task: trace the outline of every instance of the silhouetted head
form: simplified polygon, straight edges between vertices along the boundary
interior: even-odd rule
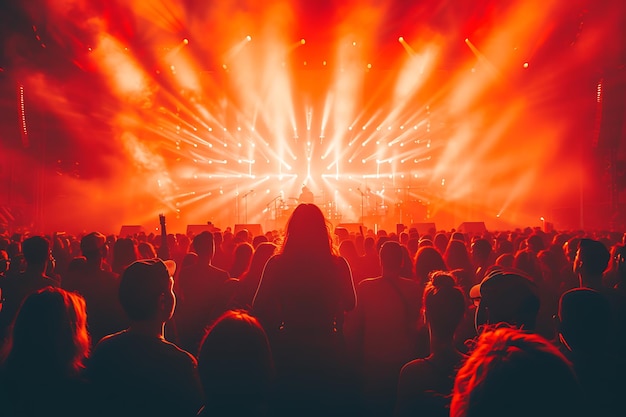
[[[130,238],[121,238],[116,240],[113,247],[113,253],[112,268],[114,272],[120,273],[130,264],[138,259],[138,251],[134,241]]]
[[[424,283],[428,282],[430,273],[434,271],[445,271],[449,268],[447,268],[442,256],[437,249],[431,246],[426,246],[418,249],[418,250],[415,256],[415,274],[418,281]]]
[[[450,410],[450,417],[485,417],[506,416],[519,417],[536,416],[543,417],[566,416],[587,416],[584,396],[574,373],[569,363],[556,347],[540,336],[526,333],[520,330],[504,327],[485,331],[480,335],[477,343],[469,358],[458,372],[455,381]]]
[[[349,240],[343,240],[339,245],[339,254],[343,257],[350,262],[358,261],[359,256],[354,241],[347,239]]]
[[[445,262],[449,269],[463,269],[471,271],[473,268],[466,245],[463,241],[456,239],[451,239],[449,242],[443,257]]]
[[[48,287],[30,295],[25,299],[16,316],[8,344],[9,348],[6,363],[11,372],[24,372],[26,376],[32,371],[61,377],[74,375],[83,368],[83,364],[89,353],[90,340],[87,328],[87,318],[85,302],[82,296],[59,288]]]
[[[204,231],[199,234],[195,236],[192,242],[192,246],[196,254],[201,257],[210,259],[213,257],[215,250],[214,242],[214,238],[212,233],[208,231]]]
[[[461,288],[457,286],[454,278],[450,273],[439,271],[433,273],[431,279],[424,290],[422,303],[426,320],[433,335],[443,339],[448,339],[452,338],[457,328],[461,322],[464,316],[466,308],[466,302],[465,297]]]
[[[141,259],[152,259],[156,257],[157,255],[156,251],[154,247],[151,243],[147,242],[140,242],[137,246],[138,251],[140,260]]]
[[[231,310],[223,314],[207,331],[201,343],[198,356],[198,368],[206,399],[206,408],[219,413],[228,410],[234,415],[241,415],[240,411],[247,410],[255,415],[261,415],[259,409],[266,405],[274,378],[274,365],[266,333],[256,318],[241,310]]]
[[[592,239],[582,238],[579,243],[574,263],[574,270],[575,272],[590,276],[601,276],[607,267],[610,259],[610,252],[602,242]]]
[[[268,242],[268,239],[266,235],[256,235],[252,240],[252,246],[256,249],[261,243]]]
[[[108,252],[106,237],[104,234],[97,232],[91,232],[83,237],[80,242],[80,246],[82,254],[88,259],[101,259],[106,257]]]
[[[27,265],[32,266],[40,266],[45,265],[50,258],[50,242],[45,238],[41,236],[34,236],[26,239],[22,244],[22,252]]]
[[[121,304],[129,319],[133,321],[150,321],[154,320],[163,322],[171,318],[175,305],[175,296],[173,292],[173,277],[176,267],[174,261],[165,261],[157,258],[148,260],[140,260],[133,263],[126,268],[122,274],[119,289],[119,296]]]
[[[288,221],[286,228],[286,232],[282,248],[281,253],[287,256],[299,257],[307,254],[317,258],[320,256],[329,255],[333,252],[332,239],[329,232],[329,228],[322,212],[318,206],[314,204],[300,204],[295,209]]]
[[[448,243],[448,238],[445,233],[437,233],[434,238],[433,242],[438,251],[442,254],[444,253]]]
[[[490,243],[487,239],[480,238],[475,240],[471,245],[471,252],[473,261],[477,265],[484,265],[488,262],[492,252],[492,247]]]
[[[384,275],[389,274],[398,274],[402,267],[404,258],[401,245],[397,242],[391,241],[387,241],[381,246],[380,253],[380,258],[382,270]]]
[[[470,291],[470,298],[480,300],[475,319],[476,330],[480,332],[481,328],[485,325],[494,325],[498,323],[505,323],[531,331],[535,328],[536,320],[540,305],[540,301],[537,287],[535,283],[520,271],[496,266],[490,267],[481,283],[472,287]]]
[[[232,266],[229,272],[230,272],[231,277],[236,278],[245,272],[248,268],[254,252],[254,248],[250,243],[244,242],[240,242],[235,248]]]

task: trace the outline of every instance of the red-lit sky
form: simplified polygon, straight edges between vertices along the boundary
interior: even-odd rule
[[[367,226],[395,227],[396,223],[435,222],[439,228],[453,228],[463,221],[484,221],[490,229],[542,225],[541,218],[562,228],[588,226],[608,212],[593,208],[596,203],[609,203],[607,178],[597,178],[605,161],[594,147],[598,82],[611,79],[625,61],[626,9],[622,1],[491,0],[467,1],[312,1],[40,0],[24,2],[13,0],[2,5],[2,60],[2,148],[11,161],[1,172],[10,185],[1,197],[34,216],[35,227],[54,230],[118,230],[120,224],[141,224],[152,231],[163,212],[174,229],[210,221],[221,227],[242,223],[260,223],[266,228],[282,227],[305,183],[333,223],[365,221]],[[610,151],[623,155],[623,148],[613,144]],[[611,122],[623,124],[623,114]]]

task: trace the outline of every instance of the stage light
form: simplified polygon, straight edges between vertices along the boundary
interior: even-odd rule
[[[301,45],[304,45],[306,42],[304,38],[303,37],[300,41]]]
[[[326,67],[327,63],[324,59],[323,64],[324,67],[325,65]]]
[[[212,132],[213,128],[212,130],[212,127],[209,127],[208,130],[210,132]]]
[[[187,45],[189,44],[189,40],[186,38],[184,38],[183,41],[184,44]]]
[[[240,131],[241,131],[241,127],[237,127],[237,130]]]
[[[366,159],[362,159],[362,163],[365,164],[366,163]]]
[[[246,39],[249,43],[252,39],[250,35],[249,34],[247,37],[246,35]]]
[[[404,42],[404,39],[401,35],[398,39],[399,42]]]
[[[372,68],[372,64],[370,63],[368,63],[367,66],[368,69],[371,69]]]
[[[199,146],[197,145],[199,144],[195,143],[193,144],[194,148],[197,148]]]
[[[355,42],[356,41],[352,42],[352,46],[356,46],[358,44]]]
[[[352,130],[352,126],[349,126],[348,129],[350,132]]]
[[[523,68],[526,69],[529,67],[529,63],[527,62],[526,61],[523,65]]]

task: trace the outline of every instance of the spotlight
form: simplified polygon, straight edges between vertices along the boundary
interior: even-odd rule
[[[353,43],[352,41],[352,46],[356,46],[357,44],[357,43],[355,40]]]
[[[300,41],[301,45],[304,45],[306,42],[304,38],[303,37]]]
[[[529,63],[527,62],[526,61],[523,65],[523,68],[526,69],[529,67]]]
[[[249,43],[252,39],[250,35],[249,34],[247,37],[246,35],[246,39]]]
[[[398,39],[398,41],[402,43],[403,41],[404,43],[404,39],[401,35]]]
[[[189,40],[186,38],[183,39],[183,44],[187,45],[189,44]]]

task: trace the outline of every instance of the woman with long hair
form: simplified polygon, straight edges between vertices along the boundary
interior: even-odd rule
[[[265,267],[252,307],[253,314],[257,316],[268,334],[275,357],[280,386],[286,399],[283,405],[290,411],[319,413],[340,412],[338,407],[331,407],[346,396],[338,386],[344,374],[343,329],[344,313],[353,309],[356,304],[356,296],[350,269],[345,259],[337,255],[327,223],[321,210],[315,204],[300,204],[294,211],[287,223],[284,241],[277,254],[270,258]]]
[[[87,387],[81,377],[85,361],[89,354],[90,339],[87,329],[87,318],[85,302],[81,295],[58,288],[48,287],[28,296],[23,303],[14,321],[12,331],[6,344],[0,374],[0,397],[4,415],[81,415],[85,413]]]

